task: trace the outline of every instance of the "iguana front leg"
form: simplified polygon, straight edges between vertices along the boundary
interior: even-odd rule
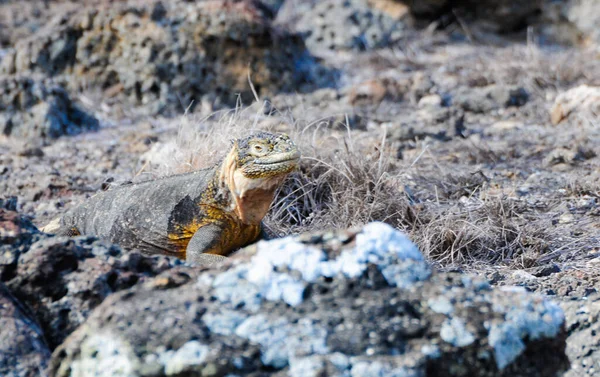
[[[220,246],[223,229],[218,224],[209,224],[199,228],[192,237],[186,249],[186,262],[201,265],[214,265],[224,261],[226,257],[218,254]]]
[[[201,227],[196,231],[187,246],[186,251],[186,261],[190,263],[205,265],[212,265],[220,263],[228,258],[224,255],[229,255],[238,249],[261,239],[271,239],[262,223],[257,226],[249,226],[245,228],[225,231],[222,224],[218,223],[212,223]]]

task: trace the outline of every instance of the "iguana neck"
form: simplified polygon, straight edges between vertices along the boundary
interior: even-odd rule
[[[233,147],[232,149],[215,172],[211,185],[216,191],[213,196],[214,200],[218,202],[224,210],[234,215],[241,222],[248,225],[256,225],[260,223],[265,216],[273,200],[277,188],[286,176],[280,176],[260,178],[251,178],[245,177],[237,165],[236,158],[236,151]]]

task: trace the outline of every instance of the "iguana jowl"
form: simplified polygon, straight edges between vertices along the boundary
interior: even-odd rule
[[[257,240],[262,232],[262,221],[270,206],[276,190],[288,174],[297,168],[300,152],[287,135],[259,132],[247,137],[235,140],[227,156],[218,164],[212,168],[119,187],[96,195],[83,204],[66,213],[63,217],[53,222],[41,230],[60,235],[94,235],[127,248],[137,249],[144,252],[173,255],[194,263],[210,264],[219,261],[235,250]]]

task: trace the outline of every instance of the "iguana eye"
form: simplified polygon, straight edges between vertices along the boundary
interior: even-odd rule
[[[267,152],[267,148],[263,145],[259,144],[254,144],[252,147],[252,151],[257,155],[263,155]]]

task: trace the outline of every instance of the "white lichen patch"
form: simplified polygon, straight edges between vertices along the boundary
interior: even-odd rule
[[[331,272],[342,273],[348,277],[353,278],[358,277],[364,273],[370,263],[378,266],[388,283],[393,286],[408,288],[415,282],[427,279],[431,272],[429,266],[416,246],[409,240],[407,236],[385,223],[374,222],[364,226],[362,230],[356,237],[356,244],[354,248],[343,251],[339,258],[334,261]]]
[[[248,316],[242,313],[244,312],[225,309],[221,309],[218,313],[214,313],[210,312],[205,314],[202,318],[203,321],[212,333],[228,336],[233,334],[238,325],[242,323]]]
[[[266,266],[262,274],[258,274],[256,265],[250,264],[243,264],[224,272],[216,277],[213,282],[214,293],[220,302],[229,303],[233,306],[242,306],[252,311],[258,310],[263,299],[272,300],[282,300],[293,306],[297,305],[301,303],[306,283],[300,279],[294,278],[290,274],[274,272],[273,267]]]
[[[467,288],[473,288],[476,292],[483,291],[487,291],[491,290],[491,286],[489,282],[487,280],[480,278],[474,278],[471,276],[467,275],[463,275],[462,277],[461,275],[461,281],[464,287]]]
[[[269,275],[273,270],[274,267],[286,267],[300,272],[303,280],[310,282],[323,275],[321,268],[326,259],[326,255],[321,249],[298,242],[295,237],[287,237],[270,241],[263,241],[259,242],[257,255],[251,261],[252,266],[248,274],[248,279],[252,281],[259,282],[264,278],[265,274]]]
[[[440,357],[441,357],[441,352],[438,346],[436,345],[430,344],[426,344],[421,347],[421,353],[425,356],[430,359],[436,359]]]
[[[348,356],[344,354],[339,352],[336,352],[331,354],[327,356],[328,361],[332,363],[337,369],[341,370],[345,370],[350,368],[350,360]]]
[[[97,333],[88,337],[81,345],[79,358],[71,363],[71,375],[76,376],[119,377],[127,377],[136,375],[135,371],[137,370],[140,364],[130,345],[115,334],[107,333]]]
[[[282,300],[292,306],[299,305],[303,299],[303,295],[306,285],[305,283],[294,278],[288,274],[281,273],[275,275],[270,279],[262,282],[261,289],[266,299],[273,301]]]
[[[376,263],[372,258],[373,255],[380,261],[384,259],[391,253],[399,260],[405,260],[409,259],[417,261],[424,261],[424,257],[418,249],[406,235],[387,224],[379,222],[374,222],[364,226],[362,232],[357,235],[356,240],[356,250],[362,250],[363,256],[368,256],[369,262]]]
[[[311,357],[291,359],[289,373],[290,377],[316,377],[323,376],[326,369],[326,359],[322,356],[311,356]]]
[[[293,306],[301,304],[304,291],[308,282],[316,280],[322,273],[320,267],[327,257],[322,250],[300,243],[293,236],[281,239],[270,241],[261,241],[258,245],[257,255],[253,258],[250,264],[247,277],[249,281],[255,284],[263,296],[269,300],[282,300]],[[276,272],[275,268],[286,267],[300,272],[302,279],[295,278],[285,272]]]
[[[213,293],[221,303],[229,303],[233,307],[238,307],[242,306],[248,309],[254,311],[258,310],[262,301],[260,289],[254,284],[250,282],[246,278],[249,266],[247,265],[241,265],[235,267],[215,276],[211,284],[213,288]],[[201,285],[205,283],[201,279],[197,283]]]
[[[350,376],[354,377],[418,377],[423,376],[423,371],[419,368],[413,369],[395,366],[385,362],[377,361],[361,361],[359,362],[353,363],[351,370]]]
[[[261,346],[261,360],[263,364],[278,368],[282,368],[288,365],[291,359],[298,356],[326,354],[329,351],[326,345],[326,338],[327,334],[326,330],[314,324],[308,319],[302,320],[292,326],[285,318],[270,319],[264,315],[261,314],[250,317],[237,327],[235,334],[241,337],[249,340]]]
[[[463,347],[467,346],[471,344],[476,340],[473,334],[467,330],[465,323],[462,319],[456,317],[451,319],[446,319],[442,324],[440,332],[440,336],[444,341],[453,345],[457,347]]]
[[[363,227],[362,232],[357,234],[354,247],[342,251],[337,258],[328,260],[325,252],[313,246],[301,243],[294,236],[271,241],[260,241],[257,247],[258,251],[250,263],[237,267],[236,272],[228,272],[226,285],[233,287],[232,280],[233,275],[244,276],[255,288],[259,295],[269,300],[282,300],[293,306],[301,303],[307,283],[313,282],[320,277],[333,277],[341,275],[350,278],[357,278],[365,272],[369,264],[377,265],[390,285],[405,288],[418,281],[428,278],[431,272],[422,255],[416,247],[405,235],[384,223],[372,223]],[[300,272],[301,279],[284,272],[278,272],[277,269],[286,269]],[[221,278],[212,285],[222,288]],[[229,293],[226,300],[232,300]]]
[[[544,338],[551,338],[556,336],[562,328],[564,321],[564,314],[562,310],[557,304],[539,297],[533,297],[523,293],[509,301],[513,304],[509,307],[501,307],[495,306],[493,310],[505,312],[505,322],[491,325],[488,340],[494,351],[495,358],[498,368],[501,370],[514,361],[526,348],[524,338],[532,341]]]
[[[210,351],[209,347],[197,341],[190,341],[186,343],[176,351],[167,351],[168,353],[163,354],[160,359],[164,364],[165,376],[175,376],[187,371],[197,370],[205,362]]]
[[[436,296],[438,297],[431,298],[427,300],[428,306],[436,313],[448,315],[454,312],[454,308],[449,298],[444,296]]]

